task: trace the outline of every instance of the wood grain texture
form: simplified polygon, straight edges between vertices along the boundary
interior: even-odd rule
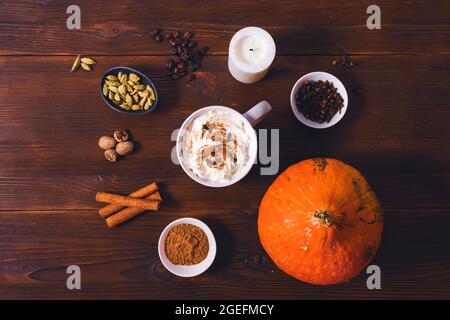
[[[447,143],[450,138],[447,84],[450,80],[450,68],[447,54],[437,57],[424,56],[392,57],[354,57],[361,64],[352,70],[331,66],[332,57],[278,57],[269,77],[249,87],[233,81],[227,70],[225,57],[207,57],[203,71],[195,82],[187,84],[167,79],[164,75],[164,57],[100,57],[93,73],[69,73],[71,57],[0,57],[0,66],[4,72],[0,76],[0,115],[2,130],[0,141],[7,152],[0,153],[0,197],[3,209],[14,210],[91,209],[97,207],[93,200],[96,191],[131,192],[155,179],[167,184],[168,193],[179,201],[188,200],[190,205],[200,207],[204,205],[203,194],[211,199],[217,190],[199,186],[188,178],[181,169],[171,161],[171,152],[175,145],[170,136],[191,112],[201,107],[214,104],[232,106],[243,112],[261,99],[267,99],[273,106],[273,111],[257,128],[280,129],[280,169],[303,159],[316,156],[335,157],[356,166],[365,174],[381,198],[384,205],[390,208],[423,207],[448,207],[449,177],[446,167],[450,159],[450,148]],[[350,94],[348,113],[340,124],[326,131],[311,130],[301,125],[293,116],[289,101],[290,89],[300,75],[313,71],[311,65],[318,69],[332,72],[342,78]],[[128,60],[130,66],[146,71],[157,84],[161,102],[154,113],[146,117],[126,117],[107,108],[100,96],[99,80],[103,72],[112,66],[124,64]],[[259,177],[260,165],[256,165],[247,179],[225,190],[217,200],[217,206],[256,208],[265,189],[273,179],[272,175]],[[129,127],[139,146],[137,152],[126,159],[113,164],[106,161],[97,145],[99,136],[111,133],[117,127]],[[237,201],[243,187],[257,196]],[[27,87],[27,94],[17,94],[23,87]],[[13,79],[9,75],[13,72],[17,75]],[[67,188],[71,189],[67,198]]]
[[[83,15],[82,31],[69,32],[65,27],[67,1],[1,1],[0,6],[0,171],[0,298],[84,298],[88,299],[109,298],[177,299],[190,298],[270,298],[283,299],[334,298],[450,298],[450,202],[450,175],[448,168],[450,157],[450,117],[448,84],[450,80],[449,2],[381,1],[383,31],[371,32],[365,28],[366,5],[357,1],[282,1],[275,6],[269,1],[221,1],[209,6],[207,1],[115,2],[97,2],[78,1]],[[258,129],[280,129],[280,171],[299,160],[319,156],[334,157],[355,166],[363,173],[378,196],[385,211],[385,228],[381,248],[373,262],[382,268],[382,291],[368,291],[365,273],[343,285],[328,287],[313,287],[294,280],[275,267],[260,246],[256,228],[257,211],[261,198],[275,176],[260,176],[258,163],[246,178],[235,185],[220,190],[203,187],[190,180],[171,160],[172,133],[191,112],[208,105],[226,105],[243,112],[264,98],[274,106],[271,114],[258,125]],[[159,262],[156,245],[160,232],[171,220],[188,216],[199,217],[211,226],[218,240],[219,253],[212,269],[200,277],[182,280],[167,273]],[[318,70],[331,72],[342,80],[349,93],[348,113],[338,125],[326,130],[312,130],[301,125],[292,114],[289,99],[291,87],[302,74]],[[106,69],[119,65],[131,66],[148,74],[157,86],[160,102],[155,113],[145,117],[124,116],[107,108],[100,96],[99,80]],[[266,27],[276,38],[278,55],[268,76],[256,84],[244,85],[233,80],[227,69],[227,41],[237,29],[252,24]],[[211,46],[211,55],[206,58],[196,80],[188,84],[169,80],[165,75],[166,47],[150,40],[149,31],[158,26],[196,31],[200,43]],[[127,194],[153,181],[160,182],[164,203],[161,212],[144,214],[114,230],[109,230],[98,214],[95,193],[101,191]],[[129,128],[137,145],[136,153],[117,163],[106,162],[96,140],[118,127]],[[98,61],[91,73],[69,71],[75,56],[81,49]],[[83,273],[82,291],[66,290],[66,266],[80,264]],[[345,51],[359,64],[352,69],[333,66],[331,61]]]
[[[76,1],[82,12],[82,24],[80,32],[66,29],[66,9],[73,1],[55,1],[3,0],[0,4],[0,36],[2,43],[0,54],[73,54],[81,51],[85,54],[118,54],[122,55],[165,54],[168,50],[166,46],[154,43],[148,33],[157,27],[195,31],[201,42],[211,47],[210,54],[227,54],[229,40],[236,31],[243,27],[252,25],[263,26],[275,37],[279,54],[322,54],[326,53],[343,54],[400,53],[404,54],[419,53],[450,53],[450,3],[445,0],[424,1],[384,0],[376,2],[382,8],[382,31],[369,31],[366,26],[366,9],[370,3],[344,0],[325,1],[309,0],[303,1],[279,0],[275,2],[268,0],[240,1],[236,0],[207,1],[171,0],[142,2],[138,0]]]
[[[239,210],[206,209],[184,210],[182,215],[200,218],[210,225],[218,241],[218,258],[207,273],[193,279],[178,278],[168,273],[160,263],[156,247],[159,234],[168,223],[181,216],[168,206],[158,213],[147,213],[114,230],[107,229],[95,211],[3,212],[0,227],[2,249],[0,255],[2,266],[0,273],[2,288],[0,298],[119,298],[201,299],[220,298],[248,299],[269,298],[275,299],[312,298],[448,298],[448,282],[450,278],[450,259],[448,255],[450,240],[448,231],[450,211],[433,209],[385,210],[386,228],[384,232],[382,246],[373,263],[383,267],[382,291],[369,291],[365,286],[366,278],[363,274],[349,282],[338,286],[320,287],[303,284],[280,272],[272,263],[260,246],[255,226],[257,215]],[[65,288],[66,266],[73,264],[79,265],[82,270],[82,291],[70,291]]]

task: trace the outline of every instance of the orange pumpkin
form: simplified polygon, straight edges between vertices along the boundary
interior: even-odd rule
[[[357,275],[368,265],[380,245],[383,222],[382,210],[376,197],[363,176],[354,168],[338,160],[323,158],[305,160],[291,166],[277,177],[264,196],[259,209],[258,230],[261,243],[268,254],[279,268],[290,275],[304,282],[321,285],[337,284],[348,280]]]

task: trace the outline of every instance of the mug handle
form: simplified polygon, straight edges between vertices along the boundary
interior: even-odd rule
[[[253,126],[257,125],[272,109],[271,105],[266,101],[264,100],[260,102],[243,114],[243,115],[250,123]]]

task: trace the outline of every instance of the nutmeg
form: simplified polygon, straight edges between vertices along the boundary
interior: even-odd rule
[[[98,143],[99,147],[104,150],[112,149],[115,148],[116,144],[117,144],[116,140],[112,137],[108,136],[103,136],[99,139]]]
[[[134,147],[134,145],[133,143],[129,141],[124,141],[126,142],[119,142],[116,146],[116,151],[118,155],[124,156],[129,154],[133,151]]]
[[[121,142],[127,141],[129,136],[128,137],[128,132],[124,129],[116,129],[113,134],[114,137],[116,141],[120,143]]]
[[[105,158],[110,161],[113,162],[117,161],[117,154],[115,150],[113,149],[109,149],[104,152],[104,154]]]

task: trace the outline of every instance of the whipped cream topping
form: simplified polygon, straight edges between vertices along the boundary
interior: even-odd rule
[[[181,140],[182,145],[181,150],[182,161],[191,172],[202,179],[211,182],[225,182],[231,179],[248,165],[253,146],[252,143],[252,129],[245,123],[241,117],[231,112],[222,110],[210,110],[192,120],[186,129]]]

